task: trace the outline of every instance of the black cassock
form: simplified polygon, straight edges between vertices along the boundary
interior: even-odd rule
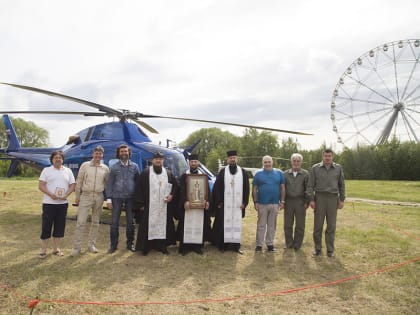
[[[221,250],[227,249],[240,250],[240,243],[224,243],[224,179],[225,171],[230,171],[228,166],[219,171],[217,176],[213,188],[213,193],[212,210],[215,216],[213,225],[212,230],[212,244],[216,246]],[[243,198],[242,202],[245,207],[242,211],[242,217],[245,217],[245,209],[248,204],[249,200],[249,195],[250,189],[249,184],[249,180],[248,176],[243,168],[241,168],[242,172],[243,179],[243,183],[242,187],[243,191]]]
[[[179,207],[178,216],[177,237],[180,242],[179,245],[179,251],[180,253],[199,248],[202,248],[204,241],[210,241],[211,232],[211,228],[210,209],[204,210],[203,233],[203,242],[200,244],[187,244],[183,242],[184,233],[184,229],[185,211],[184,204],[186,201],[186,193],[187,189],[186,186],[186,182],[187,174],[183,174],[180,180]],[[210,190],[208,190],[207,196],[211,197],[210,196]],[[207,201],[210,202],[210,200]]]
[[[136,179],[135,196],[134,201],[135,209],[139,209],[143,208],[145,209],[139,212],[139,226],[135,249],[146,253],[151,249],[155,249],[161,251],[165,249],[169,245],[176,245],[175,225],[173,219],[176,208],[176,202],[177,182],[171,171],[166,169],[168,177],[168,182],[172,184],[171,194],[173,197],[172,201],[167,204],[167,214],[166,235],[166,239],[158,240],[148,240],[149,209],[149,202],[150,182],[149,177],[150,173],[150,169],[148,166]]]

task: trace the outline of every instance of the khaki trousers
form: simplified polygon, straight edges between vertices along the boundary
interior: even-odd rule
[[[80,250],[84,236],[86,223],[88,218],[89,210],[92,209],[92,220],[88,240],[88,246],[95,245],[98,233],[99,225],[100,218],[102,210],[104,198],[103,193],[89,193],[85,194],[81,194],[77,216],[77,223],[75,231],[74,248]]]
[[[328,252],[334,252],[334,245],[336,226],[338,195],[330,193],[316,193],[315,198],[314,224],[314,228],[313,237],[316,250],[322,250],[322,239],[323,225],[326,218],[327,226],[325,233],[325,241]]]
[[[256,246],[262,246],[264,242],[264,236],[267,247],[273,245],[276,230],[278,210],[279,210],[279,204],[258,204],[258,216],[256,236]]]
[[[303,243],[305,228],[306,210],[304,206],[304,198],[286,198],[284,213],[284,222],[285,244],[286,248],[292,248],[299,249]],[[293,230],[293,226],[296,219],[294,231]]]

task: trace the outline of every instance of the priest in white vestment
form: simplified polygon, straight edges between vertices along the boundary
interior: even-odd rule
[[[173,208],[175,204],[174,199],[177,185],[176,180],[171,171],[163,167],[163,163],[164,157],[162,153],[158,152],[153,155],[152,166],[148,167],[140,174],[136,180],[135,197],[135,208],[140,210],[140,219],[136,245],[136,250],[141,251],[143,255],[147,255],[150,249],[154,249],[168,255],[167,245],[176,244],[175,230],[173,218]]]
[[[244,253],[240,250],[242,234],[242,219],[245,215],[245,208],[248,206],[250,189],[249,184],[249,179],[244,169],[237,165],[238,158],[237,151],[232,150],[227,152],[227,161],[228,165],[219,172],[216,179],[213,190],[213,208],[215,212],[215,218],[212,230],[212,243],[222,251],[228,250],[232,250],[242,254]]]
[[[207,177],[206,179],[205,177],[207,193],[199,190],[198,180],[193,180],[194,176],[202,174],[199,168],[198,154],[191,154],[189,157],[189,169],[181,176],[180,181],[179,207],[178,218],[179,219],[177,232],[179,240],[179,253],[185,256],[188,252],[193,251],[198,254],[203,254],[202,249],[205,241],[209,239],[211,220],[210,222],[209,200],[205,200],[204,199],[205,195],[208,199],[210,194]],[[191,196],[188,196],[188,180],[193,184]],[[194,200],[201,201],[203,198],[203,202],[199,202],[205,206],[200,208],[194,205]]]

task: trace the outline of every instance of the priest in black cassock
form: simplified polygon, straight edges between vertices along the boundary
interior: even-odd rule
[[[150,249],[154,249],[160,251],[164,254],[168,254],[167,245],[176,244],[175,228],[173,218],[173,213],[175,205],[174,199],[177,186],[176,180],[171,171],[163,167],[163,163],[164,157],[162,153],[158,152],[153,155],[152,165],[148,167],[136,178],[135,197],[135,208],[140,210],[139,226],[136,244],[136,250],[141,251],[143,255],[147,255]]]
[[[244,169],[237,165],[238,156],[236,151],[227,151],[227,163],[229,164],[218,173],[213,189],[213,206],[215,213],[215,217],[212,230],[212,239],[213,245],[217,246],[221,251],[228,250],[232,250],[242,254],[244,253],[240,250],[242,230],[242,219],[245,215],[245,209],[248,205],[250,188],[249,187],[249,179]]]
[[[177,234],[180,242],[179,245],[179,253],[186,255],[189,251],[193,251],[199,254],[203,254],[202,249],[205,241],[210,239],[211,225],[209,206],[209,200],[204,200],[204,208],[199,208],[194,206],[194,202],[190,202],[191,198],[187,198],[188,190],[187,180],[189,179],[191,184],[191,178],[195,175],[202,174],[198,167],[199,165],[198,154],[191,154],[189,157],[189,169],[181,176],[180,183],[179,206]],[[207,194],[201,193],[209,199],[210,193],[207,177],[206,179],[205,177],[206,183]]]

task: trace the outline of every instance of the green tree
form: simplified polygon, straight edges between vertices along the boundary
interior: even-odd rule
[[[240,157],[240,166],[261,168],[261,158],[265,155],[270,155],[274,158],[282,158],[286,160],[276,159],[275,166],[284,170],[290,167],[290,155],[298,151],[304,157],[303,168],[309,170],[313,164],[322,161],[322,151],[328,147],[324,142],[319,148],[312,150],[302,150],[297,140],[290,137],[282,140],[280,145],[276,136],[266,131],[260,132],[253,128],[245,129],[243,136],[238,137],[228,132],[224,132],[217,128],[200,129],[191,135],[181,144],[190,145],[199,139],[202,140],[195,151],[206,166],[213,171],[218,170],[220,160],[224,162],[227,149],[238,149]],[[383,145],[375,146],[358,145],[354,148],[346,148],[341,152],[335,152],[334,161],[342,165],[347,179],[408,180],[420,180],[420,144],[413,142],[401,142],[396,139],[392,139]]]
[[[49,138],[48,131],[38,126],[34,123],[20,118],[16,118],[10,117],[12,122],[18,138],[22,147],[43,147],[47,146],[49,142]],[[15,174],[19,176],[35,176],[37,173],[30,168],[24,165],[20,164],[17,169]],[[0,148],[6,148],[8,144],[7,143],[6,129],[4,124],[0,123]],[[0,161],[0,176],[5,176],[10,163],[9,161],[2,160],[4,161]]]
[[[300,145],[297,140],[298,139],[294,139],[291,137],[286,138],[288,139],[282,139],[280,147],[280,152],[279,157],[281,157],[281,160],[279,160],[280,168],[285,169],[287,169],[291,167],[290,158],[293,153],[299,153],[300,151]]]
[[[241,152],[241,143],[240,138],[227,131],[223,131],[215,127],[213,128],[203,128],[189,135],[180,145],[185,147],[191,145],[201,139],[201,141],[193,152],[198,154],[201,162],[214,172],[218,171],[218,159],[224,160],[226,156],[226,150],[235,149]]]
[[[269,155],[273,157],[279,156],[280,152],[280,148],[277,136],[273,135],[271,132],[265,131],[258,132],[255,128],[246,128],[243,135],[241,138],[242,150],[240,153],[241,163],[242,166],[251,167],[256,167],[258,168],[262,166],[261,162],[262,156]]]

